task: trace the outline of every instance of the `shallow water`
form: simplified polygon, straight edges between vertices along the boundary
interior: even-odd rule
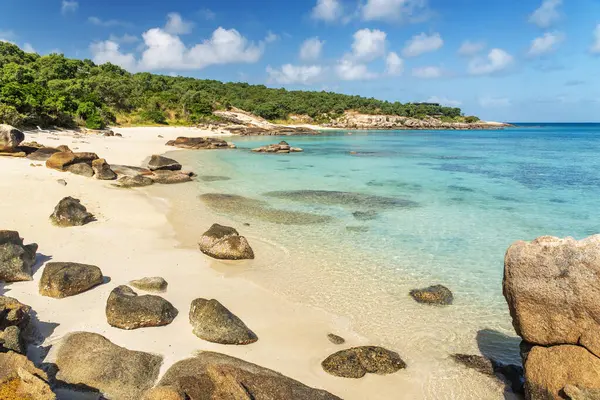
[[[237,223],[236,227],[266,254],[253,262],[246,274],[271,290],[349,317],[357,330],[376,342],[397,350],[410,366],[401,378],[419,398],[503,398],[503,387],[457,366],[447,358],[453,352],[481,353],[511,362],[519,362],[517,343],[502,293],[503,255],[509,245],[516,240],[529,240],[542,235],[585,237],[598,231],[597,205],[600,192],[600,125],[548,125],[522,127],[500,131],[431,132],[425,131],[327,133],[318,137],[284,137],[292,146],[305,148],[302,154],[255,154],[248,149],[280,141],[280,137],[234,138],[239,150],[176,153],[179,161],[192,166],[200,176],[226,176],[229,180],[206,179],[187,189],[194,192],[190,199]],[[450,307],[433,307],[416,304],[408,295],[410,289],[441,283],[453,290],[455,301]],[[198,221],[199,226],[210,225],[209,221]]]

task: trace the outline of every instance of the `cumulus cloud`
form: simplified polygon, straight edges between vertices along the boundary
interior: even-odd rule
[[[325,41],[320,41],[318,37],[314,37],[305,40],[301,46],[299,56],[302,61],[311,61],[319,59],[322,51]]]
[[[489,96],[487,96],[479,98],[479,103],[482,107],[487,108],[496,108],[507,107],[511,105],[511,103],[510,99],[506,98],[493,97]]]
[[[356,63],[348,59],[344,59],[339,61],[338,65],[336,67],[336,73],[340,79],[349,81],[356,80],[367,80],[376,78],[377,75],[369,71],[366,64]]]
[[[425,53],[435,51],[441,48],[444,42],[439,33],[435,33],[431,35],[427,35],[426,33],[421,33],[421,34],[414,36],[407,42],[402,54],[406,57],[415,57]]]
[[[353,34],[354,40],[352,46],[352,58],[358,61],[368,62],[384,55],[385,51],[386,33],[376,29],[371,30],[369,29],[361,29]]]
[[[445,106],[454,107],[459,107],[462,103],[462,102],[458,100],[454,100],[444,97],[432,96],[426,101],[429,103],[437,103]]]
[[[184,20],[179,13],[172,12],[167,15],[167,22],[164,28],[164,31],[170,34],[177,35],[188,34],[192,31],[194,24],[191,22]]]
[[[395,75],[393,76],[402,75],[404,67],[404,63],[402,59],[394,52],[390,52],[386,58],[386,73],[389,75]]]
[[[369,21],[379,20],[382,21],[401,21],[422,19],[422,16],[417,15],[419,12],[426,11],[427,7],[427,0],[367,0],[361,9],[362,19]]]
[[[475,41],[466,40],[462,44],[457,53],[461,56],[470,57],[475,55],[479,53],[484,50],[486,46],[485,42],[480,41],[476,42]]]
[[[61,6],[61,12],[64,16],[65,15],[69,13],[74,12],[78,9],[79,5],[80,4],[76,1],[63,0]]]
[[[557,21],[561,17],[557,9],[562,3],[562,0],[543,0],[543,1],[539,8],[534,11],[531,15],[529,19],[530,22],[542,28],[546,28],[550,26]]]
[[[443,71],[440,67],[432,66],[421,67],[413,68],[412,73],[413,77],[424,79],[433,79],[441,77],[443,75]]]
[[[269,66],[267,68],[267,72],[269,76],[269,81],[284,84],[300,84],[307,85],[317,81],[322,77],[324,70],[321,66],[316,65],[308,66],[298,66],[290,64],[286,64],[279,69],[275,69]]]
[[[513,57],[508,53],[502,49],[494,48],[488,54],[486,58],[478,58],[474,59],[469,63],[468,72],[473,75],[486,75],[496,73],[507,69],[513,62]]]
[[[595,29],[594,32],[594,40],[590,50],[593,54],[600,54],[600,24],[598,24]]]
[[[547,32],[542,36],[534,39],[531,44],[528,54],[531,56],[538,56],[549,53],[555,50],[558,45],[563,39],[563,34],[559,32]]]
[[[108,40],[101,42],[94,43],[90,46],[90,50],[93,55],[93,61],[98,64],[103,64],[109,62],[131,71],[136,69],[136,57],[131,53],[121,53],[119,43]]]
[[[113,19],[109,20],[103,20],[100,18],[93,16],[88,18],[88,21],[94,25],[104,27],[126,26],[130,26],[131,24],[127,22]]]
[[[340,0],[317,0],[316,6],[312,9],[312,13],[311,15],[313,19],[326,21],[329,22],[333,22],[337,20],[343,16],[344,11]]]

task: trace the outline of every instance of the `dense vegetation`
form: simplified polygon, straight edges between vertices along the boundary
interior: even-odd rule
[[[387,114],[414,117],[433,115],[446,120],[462,119],[460,109],[433,105],[391,103],[374,99],[326,92],[290,91],[243,83],[224,83],[212,80],[165,76],[146,73],[132,74],[117,66],[110,64],[97,65],[89,60],[68,59],[59,54],[42,56],[25,52],[10,43],[0,42],[0,122],[21,126],[25,125],[60,126],[84,125],[90,128],[100,128],[115,122],[138,123],[167,123],[190,124],[213,118],[212,112],[217,109],[237,107],[270,120],[287,119],[290,114],[308,115],[321,122],[340,115],[348,109],[371,114]]]

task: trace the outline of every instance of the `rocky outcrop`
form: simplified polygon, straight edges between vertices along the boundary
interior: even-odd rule
[[[273,144],[252,149],[253,152],[266,153],[274,153],[285,154],[289,153],[302,152],[303,149],[295,147],[291,147],[286,141],[282,141],[278,144]]]
[[[27,339],[25,335],[29,325],[30,317],[29,313],[31,308],[10,297],[0,296],[0,352],[13,351],[18,353],[25,354],[26,350]]]
[[[423,304],[442,305],[448,305],[452,304],[453,300],[453,295],[451,291],[446,287],[442,285],[436,285],[421,289],[414,289],[409,292],[410,296],[416,301]]]
[[[166,280],[161,277],[146,277],[144,278],[130,281],[130,285],[137,289],[146,291],[151,292],[166,292],[168,284]]]
[[[340,351],[333,354],[326,358],[321,364],[324,370],[331,375],[347,378],[361,378],[368,373],[372,373],[382,375],[394,373],[407,367],[405,363],[398,354],[383,348],[374,346],[363,346]]]
[[[56,396],[52,391],[48,383],[48,377],[45,372],[35,367],[34,364],[23,355],[12,352],[0,353],[0,398],[7,400],[55,400]]]
[[[166,145],[181,148],[198,150],[199,149],[222,149],[235,148],[235,145],[229,143],[224,140],[216,138],[208,137],[179,137],[175,140],[171,140],[166,143]]]
[[[506,253],[503,286],[503,292],[508,304],[516,332],[523,338],[522,352],[524,364],[526,396],[530,399],[564,399],[563,388],[568,385],[580,386],[589,389],[600,389],[600,339],[596,333],[600,330],[600,303],[598,299],[600,288],[600,234],[578,241],[572,238],[541,237],[531,242],[520,241],[513,244]]]
[[[190,182],[192,178],[189,173],[179,171],[163,170],[156,170],[153,174],[148,176],[156,183],[163,184],[175,184],[179,183]]]
[[[211,352],[202,352],[195,357],[189,358],[178,362],[168,369],[159,383],[159,387],[170,387],[185,395],[189,400],[220,399],[253,400],[341,400],[336,396],[323,390],[311,388],[297,381],[273,371],[227,355]]]
[[[24,134],[19,130],[9,125],[4,124],[0,124],[0,151],[11,150],[18,146],[25,138]]]
[[[444,122],[439,119],[430,116],[422,119],[413,118],[394,115],[370,115],[347,111],[343,116],[324,125],[328,127],[344,129],[385,130],[461,130],[484,129],[502,129],[511,125],[507,124],[480,122],[472,123]]]
[[[147,165],[148,169],[152,171],[164,170],[173,171],[178,171],[182,169],[182,165],[175,160],[163,156],[157,155],[152,155]]]
[[[122,285],[114,289],[111,293],[107,301],[106,312],[107,321],[111,326],[128,330],[146,327],[153,327],[167,325],[171,323],[177,315],[178,312],[172,304],[160,296],[150,295],[143,295],[139,296],[133,290],[126,286]]]
[[[130,188],[150,186],[154,183],[154,180],[147,176],[143,175],[137,175],[132,177],[130,176],[124,176],[120,178],[117,182],[116,186],[123,188]]]
[[[112,170],[110,166],[105,159],[100,158],[96,160],[92,161],[92,168],[94,173],[94,177],[99,180],[113,180],[117,179],[117,174]]]
[[[200,250],[205,254],[216,259],[233,260],[254,259],[254,253],[245,237],[241,236],[234,228],[224,226],[217,224],[213,224],[210,229],[203,234],[200,240],[199,245]]]
[[[75,152],[64,152],[53,153],[46,161],[46,167],[57,170],[62,171],[66,170],[67,167],[71,165],[81,163],[85,163],[91,165],[92,161],[98,159],[98,157],[95,153],[83,152],[73,153]]]
[[[39,285],[39,291],[41,295],[56,298],[62,298],[77,295],[103,283],[103,276],[101,271],[97,266],[67,262],[54,262],[46,264]]]
[[[190,322],[193,327],[193,333],[200,338],[212,342],[222,344],[232,344],[237,345],[254,343],[258,340],[257,336],[235,315],[232,313],[218,301],[213,299],[209,300],[198,298],[192,302],[189,315]]]
[[[87,211],[86,207],[81,204],[80,200],[70,197],[65,197],[56,206],[53,213],[50,217],[50,219],[56,226],[63,227],[81,226],[86,224],[95,220],[94,216]]]
[[[345,339],[340,336],[330,333],[327,336],[330,342],[337,345],[340,345],[345,343]]]
[[[75,164],[69,165],[65,170],[73,174],[82,176],[90,178],[94,176],[94,171],[92,167],[88,164],[86,163],[77,163]]]
[[[60,342],[53,361],[59,369],[56,377],[59,382],[77,386],[85,385],[89,388],[96,389],[109,399],[130,400],[138,400],[142,398],[142,394],[153,386],[158,376],[163,357],[148,353],[129,350],[114,344],[104,337],[98,334],[85,332],[76,332],[68,335]]]
[[[0,281],[8,282],[27,281],[32,280],[32,268],[36,261],[36,254],[38,247],[36,243],[24,245],[23,239],[20,237],[18,232],[14,231],[0,230]]]

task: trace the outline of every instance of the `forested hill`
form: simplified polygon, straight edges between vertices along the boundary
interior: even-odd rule
[[[140,124],[149,123],[167,123],[190,124],[213,118],[213,110],[235,107],[245,110],[270,120],[286,120],[290,114],[310,115],[318,122],[325,122],[342,114],[348,109],[368,114],[384,114],[417,117],[434,116],[448,120],[461,119],[461,109],[427,104],[404,104],[328,92],[290,91],[243,83],[223,83],[218,81],[140,73],[132,74],[117,66],[110,64],[96,65],[90,60],[68,59],[58,53],[44,56],[23,52],[18,46],[0,41],[0,122],[17,126],[48,125],[66,126],[83,125],[95,129],[123,121]]]

